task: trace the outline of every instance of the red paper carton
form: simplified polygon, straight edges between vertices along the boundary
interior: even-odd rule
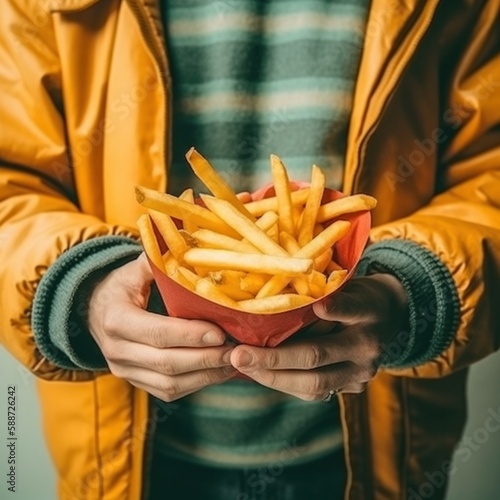
[[[235,310],[211,301],[183,287],[160,270],[149,260],[157,286],[169,315],[173,317],[204,320],[217,324],[229,334],[232,338],[241,343],[262,346],[274,347],[302,328],[309,325],[318,319],[313,310],[313,303],[322,300],[328,296],[334,296],[338,290],[301,307],[286,311],[270,314],[258,314]],[[371,225],[371,216],[369,211],[343,215],[340,219],[351,221],[350,232],[335,244],[333,259],[348,271],[343,284],[351,278],[368,239]],[[254,201],[274,195],[274,188],[269,185],[251,194]],[[325,188],[322,204],[345,196],[341,192]],[[158,234],[160,248],[166,249],[165,243]],[[306,187],[308,183],[294,183],[295,187]]]

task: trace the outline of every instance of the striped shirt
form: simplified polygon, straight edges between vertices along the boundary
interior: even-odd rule
[[[236,191],[251,191],[270,181],[269,153],[277,153],[287,166],[291,179],[307,181],[312,163],[326,170],[328,187],[337,187],[341,184],[347,132],[354,84],[361,51],[368,0],[163,0],[162,5],[165,20],[167,45],[173,78],[173,149],[169,175],[168,191],[176,195],[189,186],[199,192],[206,192],[192,176],[184,158],[186,151],[193,145],[223,174]],[[198,463],[227,467],[257,467],[277,463],[281,464],[306,462],[320,457],[343,445],[337,405],[306,402],[248,381],[233,380],[223,384],[209,387],[177,401],[167,420],[158,426],[156,445],[164,454]]]

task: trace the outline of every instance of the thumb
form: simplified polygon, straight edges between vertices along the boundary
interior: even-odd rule
[[[371,310],[369,298],[364,296],[359,289],[358,290],[341,291],[313,305],[313,310],[318,318],[328,321],[334,321],[350,325],[358,323],[366,319],[371,315]]]

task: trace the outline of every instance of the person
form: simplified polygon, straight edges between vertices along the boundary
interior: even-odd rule
[[[0,338],[3,345],[36,376],[47,442],[58,474],[58,494],[61,499],[191,499],[444,498],[451,455],[465,423],[467,367],[494,351],[500,342],[500,312],[494,301],[500,282],[500,41],[498,0],[472,2],[352,0],[230,1],[9,0],[3,7],[0,22]],[[132,197],[135,184],[176,194],[194,183],[182,155],[194,145],[241,191],[251,191],[265,182],[268,154],[280,154],[295,180],[305,180],[312,162],[326,168],[329,186],[348,193],[365,192],[378,198],[371,237],[355,276],[333,299],[316,303],[317,324],[274,349],[232,344],[217,324],[169,317],[160,302],[134,225],[142,210]]]

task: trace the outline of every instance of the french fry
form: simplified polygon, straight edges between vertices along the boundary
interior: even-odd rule
[[[137,225],[140,233],[142,244],[146,253],[157,268],[163,271],[165,271],[162,255],[155,236],[151,220],[148,214],[142,214],[137,222]]]
[[[178,269],[179,273],[181,273],[194,287],[196,284],[198,280],[201,279],[199,275],[187,268],[183,266],[179,266]]]
[[[333,254],[333,250],[332,248],[328,248],[327,250],[314,259],[314,269],[322,273],[324,272],[331,261],[332,259]]]
[[[269,276],[264,274],[258,273],[248,273],[245,277],[240,280],[240,288],[245,291],[247,291],[253,295],[256,295],[262,287],[270,278]]]
[[[264,314],[268,313],[269,314],[287,310],[306,305],[314,300],[312,297],[295,294],[283,294],[265,298],[245,300],[238,303],[241,308],[246,311],[255,313]]]
[[[314,259],[330,248],[339,240],[348,233],[351,225],[348,221],[339,220],[330,225],[297,252],[293,257],[308,258]]]
[[[332,201],[321,206],[317,215],[317,222],[324,222],[342,215],[375,208],[377,204],[377,200],[369,195],[361,194],[355,194],[357,195],[348,196]]]
[[[193,291],[195,290],[195,286],[184,274],[180,272],[180,267],[178,262],[175,258],[171,252],[167,252],[164,257],[165,271],[168,276],[182,286],[187,289]]]
[[[326,271],[329,276],[333,271],[343,270],[344,268],[332,259],[331,259],[327,266]]]
[[[271,211],[266,212],[256,220],[255,225],[265,232],[266,232],[276,225],[276,223],[278,220],[278,213]]]
[[[211,280],[206,278],[202,278],[197,282],[195,290],[197,293],[213,301],[230,308],[236,309],[240,309],[239,303],[235,301],[229,297],[218,288]]]
[[[334,271],[329,275],[325,288],[325,294],[328,294],[338,289],[344,280],[347,274],[347,270],[346,269]]]
[[[322,297],[325,293],[326,282],[327,280],[325,275],[321,272],[315,271],[313,270],[308,276],[307,280],[309,287],[309,292],[314,298],[318,298]]]
[[[278,200],[276,196],[274,197],[270,197],[259,200],[246,203],[245,206],[249,212],[253,215],[257,217],[269,211],[278,212]],[[303,188],[291,192],[291,201],[293,206],[300,206],[305,204],[309,195],[310,189],[308,188]]]
[[[294,218],[290,187],[288,176],[287,172],[280,158],[275,155],[271,155],[270,159],[275,191],[278,202],[278,211],[279,219],[278,223],[280,231],[284,231],[291,235],[294,235]]]
[[[183,221],[183,229],[189,233],[195,232],[198,228],[195,222],[190,217],[186,217]],[[193,189],[188,188],[179,195],[179,199],[187,202],[193,204],[195,203]]]
[[[225,223],[216,215],[209,210],[196,204],[192,204],[184,200],[180,200],[170,194],[158,192],[142,186],[135,186],[136,198],[139,203],[145,207],[167,214],[174,218],[182,220],[187,220],[199,226],[236,238],[239,235]]]
[[[152,219],[156,227],[160,233],[172,254],[178,261],[182,261],[184,253],[188,250],[189,247],[173,221],[168,215],[150,209],[148,212]]]
[[[325,176],[317,166],[313,164],[311,178],[310,194],[307,201],[301,217],[300,230],[298,236],[298,242],[301,247],[308,243],[313,237],[313,233],[319,208],[320,208],[325,186]]]
[[[235,284],[226,283],[224,284],[220,284],[216,285],[219,290],[230,298],[236,301],[247,300],[254,298],[254,296],[250,293],[242,290]]]
[[[258,249],[247,241],[240,240],[205,229],[199,229],[192,234],[192,238],[197,242],[196,247],[205,247],[219,249],[229,250],[244,253],[261,253]]]
[[[239,212],[228,202],[224,200],[220,200],[206,195],[201,195],[202,199],[208,208],[229,226],[236,231],[253,245],[266,254],[272,256],[280,256],[284,257],[288,256],[287,252],[274,241],[261,229],[252,221],[245,217]]]
[[[192,147],[185,156],[195,174],[205,185],[215,197],[225,200],[232,204],[238,211],[253,221],[255,217],[248,211],[232,189],[222,176],[218,174],[207,160]]]
[[[221,270],[217,271],[212,271],[208,273],[211,280],[216,284],[232,284],[239,283],[241,279],[247,276],[247,273],[241,271],[227,270]]]
[[[288,256],[282,257],[258,254],[246,254],[224,250],[212,249],[194,248],[188,250],[184,256],[184,262],[194,267],[199,266],[215,269],[230,269],[251,272],[261,272],[266,274],[277,275],[283,274],[291,276],[307,273],[312,269],[312,259],[302,258],[295,258]]]
[[[280,233],[280,242],[283,247],[289,254],[289,255],[293,255],[299,251],[300,251],[300,247],[297,241],[294,237],[284,231]]]
[[[329,248],[349,231],[351,224],[347,221],[336,221],[328,227],[305,246],[300,249],[293,257],[306,258],[314,259]],[[261,298],[279,294],[290,282],[292,278],[285,276],[275,275],[261,288],[256,297]]]

